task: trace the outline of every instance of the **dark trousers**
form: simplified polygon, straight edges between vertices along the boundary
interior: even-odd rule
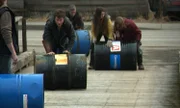
[[[1,56],[0,54],[0,74],[10,74],[11,72],[11,56]]]
[[[102,34],[98,36],[96,42],[91,44],[91,51],[90,60],[90,64],[89,65],[93,67],[94,67],[94,45],[100,43],[100,40],[102,36]],[[104,35],[105,41],[104,43],[107,43],[108,40],[107,36]]]
[[[137,42],[137,59],[138,65],[141,65],[143,62],[143,53],[141,47],[141,42]]]
[[[55,54],[62,54],[63,52],[62,48],[60,49],[61,48],[57,48],[53,49],[53,52],[55,52]]]

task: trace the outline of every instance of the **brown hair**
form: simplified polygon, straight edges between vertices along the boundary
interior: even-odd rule
[[[55,17],[61,18],[65,18],[66,15],[64,10],[60,9],[57,9],[55,12]]]
[[[0,6],[2,6],[5,2],[7,0],[0,0]]]
[[[104,8],[102,7],[97,7],[95,12],[93,20],[94,28],[95,35],[97,36],[99,32],[99,28],[101,23],[100,19],[101,21],[100,16],[101,18],[101,13],[104,12],[106,13],[103,19],[102,25],[101,28],[102,26],[101,30],[109,31],[108,30],[108,16]]]
[[[124,22],[124,18],[120,16],[116,18],[114,24],[114,32],[116,32],[118,28],[117,27],[118,24],[120,27],[121,28],[125,28],[126,26]]]

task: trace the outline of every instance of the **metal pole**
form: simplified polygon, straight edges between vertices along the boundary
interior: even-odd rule
[[[22,40],[23,48],[23,52],[27,51],[27,43],[26,30],[26,19],[24,15],[23,14],[22,25]]]
[[[162,29],[162,19],[163,21],[162,16],[163,18],[162,14],[163,10],[162,9],[162,0],[160,0],[160,16],[161,22],[160,20],[161,24],[161,28],[159,29]]]
[[[23,12],[22,25],[22,42],[23,48],[23,52],[27,51],[27,42],[26,29],[26,16],[25,12],[26,14],[25,10],[26,12],[25,3],[24,1],[24,8]]]

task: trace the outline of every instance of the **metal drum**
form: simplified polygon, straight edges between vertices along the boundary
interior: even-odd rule
[[[90,46],[90,38],[89,31],[87,30],[77,30],[75,31],[76,33],[76,37],[74,45],[71,51],[72,54],[84,54],[88,55],[89,54]]]
[[[70,89],[75,88],[82,89],[86,88],[87,72],[87,68],[86,70],[87,65],[86,60],[86,56],[83,54],[73,54],[69,55],[65,54],[57,54],[55,55],[36,55],[35,66],[34,65],[35,73],[43,73],[44,75],[44,85],[45,89]]]
[[[100,43],[101,44],[96,44],[94,48],[94,68],[97,70],[136,70],[137,52],[137,43],[133,42],[134,43],[122,43],[119,41],[113,41],[113,47],[110,48],[106,46],[105,45]]]
[[[43,79],[43,75],[41,74],[35,74],[37,75],[31,74],[0,74],[0,108],[44,108],[44,96]]]

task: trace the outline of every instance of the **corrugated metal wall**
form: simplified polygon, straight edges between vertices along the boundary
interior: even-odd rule
[[[8,0],[8,6],[13,9],[17,9],[15,10],[19,9],[23,9],[24,7],[24,0]]]
[[[120,15],[128,17],[135,15],[143,14],[147,14],[148,12],[147,0],[24,0],[25,8],[29,11],[32,12],[44,12],[46,13],[54,10],[58,8],[60,8],[67,9],[68,5],[73,4],[74,4],[77,6],[77,10],[83,14],[83,15],[92,14],[93,14],[94,11],[96,7],[101,6],[105,8],[112,17]],[[19,1],[24,1],[22,0],[8,0],[9,4],[12,4],[9,6],[14,8],[15,6],[20,7],[22,7],[18,5],[22,5],[22,2]]]

